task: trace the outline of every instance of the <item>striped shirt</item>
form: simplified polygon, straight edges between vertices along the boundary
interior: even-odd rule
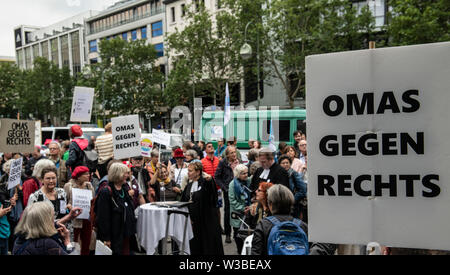
[[[105,134],[98,137],[97,137],[96,141],[95,150],[96,150],[98,154],[99,164],[101,164],[105,163],[108,159],[113,158],[113,138],[112,134]]]

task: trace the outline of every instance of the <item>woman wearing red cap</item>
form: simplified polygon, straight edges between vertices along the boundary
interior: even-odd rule
[[[89,182],[90,176],[89,168],[83,166],[79,166],[75,168],[72,174],[71,180],[65,184],[64,189],[66,193],[68,203],[67,208],[71,210],[73,201],[72,198],[72,189],[74,188],[90,190],[93,198],[95,192],[93,187],[91,183]],[[81,234],[81,251],[80,255],[89,255],[92,232],[92,225],[89,219],[76,219],[73,220],[74,236],[74,241],[77,242]]]

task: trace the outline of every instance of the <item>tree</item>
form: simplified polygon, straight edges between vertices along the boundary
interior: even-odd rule
[[[217,105],[216,99],[225,97],[225,82],[239,82],[242,75],[241,62],[239,55],[239,49],[240,45],[236,42],[236,29],[238,25],[229,15],[226,11],[217,12],[214,16],[205,9],[203,5],[200,5],[198,11],[191,7],[187,8],[186,15],[187,26],[182,30],[178,30],[167,38],[168,44],[168,48],[172,51],[171,60],[175,67],[170,73],[169,77],[167,95],[172,95],[176,96],[177,90],[172,88],[190,84],[191,86],[201,84],[209,90],[214,100],[214,105]],[[183,89],[184,98],[192,88],[187,89]]]
[[[235,21],[244,26],[251,21],[254,28],[249,28],[247,38],[251,44],[253,49],[259,48],[259,55],[262,73],[260,77],[267,85],[276,80],[280,82],[287,97],[291,108],[293,108],[295,98],[300,94],[304,94],[305,80],[305,59],[308,55],[365,48],[374,28],[374,19],[367,7],[358,13],[350,1],[343,0],[238,0],[227,0],[226,4],[231,13],[235,17]]]
[[[31,116],[36,119],[44,121],[44,123],[50,122],[50,124],[66,124],[71,111],[71,99],[74,82],[68,67],[61,69],[53,63],[42,57],[37,57],[34,61],[34,66],[32,70],[23,71],[23,81],[20,82],[20,86],[18,92],[20,100],[18,104],[20,112],[27,117]]]
[[[19,68],[15,65],[7,63],[0,63],[0,115],[3,117],[9,117],[11,118],[16,116],[18,109],[18,100],[19,102],[18,93],[18,88],[22,73]]]
[[[163,105],[162,98],[162,94],[163,74],[157,64],[157,53],[153,45],[149,44],[147,45],[145,40],[139,40],[127,42],[119,38],[109,40],[104,39],[100,43],[100,54],[101,62],[96,64],[90,65],[89,76],[83,76],[79,79],[78,84],[83,84],[90,87],[94,87],[96,92],[95,96],[97,101],[102,103],[104,109],[109,110],[112,114],[121,115],[154,113],[157,107]]]
[[[387,27],[387,32],[390,39],[390,45],[394,46],[399,45],[406,45],[428,43],[446,41],[450,41],[450,34],[449,30],[450,20],[450,3],[446,0],[434,0],[430,1],[412,0],[390,0],[389,4],[392,10],[389,14],[389,23]]]

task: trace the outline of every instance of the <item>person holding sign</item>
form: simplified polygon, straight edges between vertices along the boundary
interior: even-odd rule
[[[44,168],[41,173],[42,182],[42,186],[39,190],[32,194],[29,198],[27,208],[31,205],[36,202],[44,201],[49,203],[53,206],[54,210],[54,216],[55,220],[61,219],[63,217],[67,214],[67,206],[66,192],[61,188],[56,187],[57,181],[57,172],[56,168],[52,167],[50,168]]]
[[[93,198],[95,193],[94,188],[90,182],[89,183],[90,175],[89,168],[83,166],[79,166],[73,171],[71,180],[65,184],[64,189],[67,195],[67,208],[71,209],[73,205],[73,189],[78,189],[89,190],[92,194],[91,198]],[[72,222],[74,230],[74,240],[76,243],[80,237],[81,244],[81,248],[80,255],[89,255],[90,251],[90,246],[92,234],[92,225],[89,219],[76,219]],[[84,213],[89,213],[89,210],[85,210]]]

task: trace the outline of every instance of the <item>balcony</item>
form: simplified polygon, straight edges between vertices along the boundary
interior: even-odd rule
[[[113,29],[120,26],[126,25],[126,24],[138,21],[142,19],[157,15],[165,12],[165,8],[163,5],[162,7],[150,10],[150,12],[147,12],[141,15],[136,15],[128,19],[124,20],[120,20],[120,21],[107,26],[105,26],[98,28],[93,28],[91,23],[97,21],[95,20],[91,21],[93,22],[88,23],[90,27],[88,28],[87,35],[90,35],[102,32],[108,30]]]

